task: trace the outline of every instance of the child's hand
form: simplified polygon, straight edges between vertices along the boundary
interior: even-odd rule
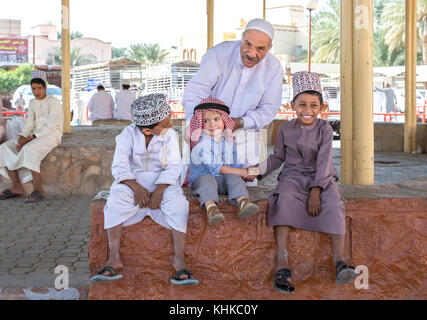
[[[150,192],[142,186],[139,184],[137,183],[133,185],[132,188],[134,192],[135,204],[139,204],[140,208],[143,208],[148,206],[150,197]]]
[[[252,166],[248,168],[248,174],[252,176],[257,176],[261,174],[259,166]]]
[[[156,188],[151,194],[148,205],[150,209],[159,209],[162,200],[162,196],[163,190],[159,190],[159,188]]]
[[[320,193],[321,189],[319,187],[315,187],[311,189],[309,198],[308,203],[308,212],[310,216],[314,217],[318,216],[321,212],[322,208],[321,207]]]
[[[162,201],[162,197],[163,191],[170,185],[163,184],[159,184],[161,185],[157,185],[156,189],[152,192],[149,200],[149,204],[148,205],[150,209],[159,209]]]

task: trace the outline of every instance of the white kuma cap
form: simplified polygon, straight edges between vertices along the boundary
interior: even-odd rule
[[[244,31],[249,30],[257,30],[263,32],[269,36],[272,41],[274,37],[274,29],[272,24],[266,20],[257,18],[258,19],[253,19],[249,21]]]

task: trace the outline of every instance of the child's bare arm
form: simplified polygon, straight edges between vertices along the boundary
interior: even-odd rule
[[[235,168],[227,166],[222,166],[219,172],[221,174],[235,174],[240,176],[244,179],[246,179],[249,177],[247,168]]]

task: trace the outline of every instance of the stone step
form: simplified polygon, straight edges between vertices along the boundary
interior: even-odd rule
[[[424,262],[427,230],[427,198],[411,198],[346,199],[346,217],[347,231],[345,245],[345,256],[347,263],[364,266],[363,276],[368,275],[369,289],[357,289],[354,283],[339,286],[334,284],[335,268],[332,262],[331,242],[328,235],[309,231],[292,229],[289,242],[290,263],[297,294],[291,296],[277,293],[272,285],[275,263],[275,250],[274,229],[267,226],[267,200],[259,200],[260,213],[244,221],[236,219],[236,209],[222,197],[219,205],[226,219],[216,227],[207,227],[205,214],[195,199],[191,197],[187,188],[186,193],[190,203],[190,210],[185,254],[188,267],[201,282],[198,286],[181,288],[168,283],[174,272],[172,266],[173,249],[171,233],[148,218],[137,224],[123,229],[121,255],[124,265],[124,279],[107,284],[94,284],[90,286],[89,299],[257,299],[426,299]],[[108,253],[107,234],[103,227],[103,210],[108,192],[91,202],[92,219],[89,252],[91,276],[105,263]]]

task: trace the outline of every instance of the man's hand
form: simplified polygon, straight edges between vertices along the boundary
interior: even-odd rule
[[[149,208],[154,210],[155,209],[159,209],[162,201],[162,197],[163,191],[170,185],[160,184],[162,185],[158,185],[154,191],[151,194],[149,201]]]
[[[22,136],[18,136],[18,143],[16,147],[17,151],[20,152],[23,146],[34,139],[33,135],[26,138]]]
[[[321,207],[321,201],[320,196],[321,188],[319,187],[313,187],[310,192],[310,194],[308,202],[308,212],[310,216],[314,217],[318,216],[321,212],[322,208]]]
[[[233,122],[234,120],[233,132],[238,129],[239,129],[240,125],[240,118],[232,118]]]

